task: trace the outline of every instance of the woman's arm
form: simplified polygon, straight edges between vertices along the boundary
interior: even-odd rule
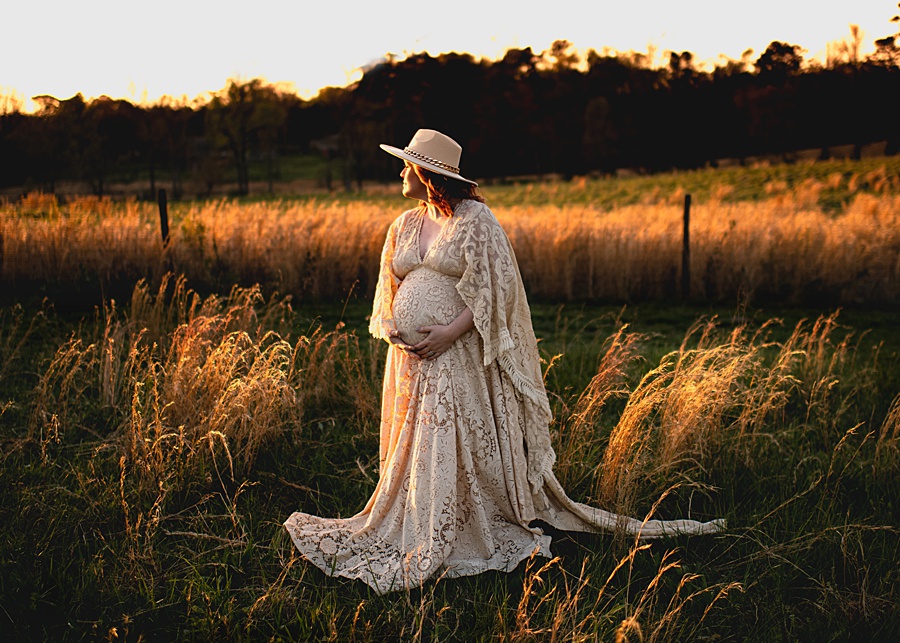
[[[394,342],[390,337],[396,333],[392,312],[392,301],[401,281],[393,271],[392,264],[400,231],[408,213],[404,213],[392,223],[387,233],[381,255],[379,273],[374,296],[372,313],[370,317],[369,330],[374,337]]]

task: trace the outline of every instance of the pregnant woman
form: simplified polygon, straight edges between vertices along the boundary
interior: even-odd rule
[[[460,175],[461,146],[441,132],[422,129],[404,149],[382,144],[381,149],[403,160],[403,195],[420,203],[396,219],[386,235],[369,332],[389,342],[382,397],[379,481],[363,511],[347,519],[328,519],[297,512],[284,523],[300,554],[330,575],[360,579],[380,593],[419,586],[429,577],[474,575],[487,570],[510,571],[534,552],[550,557],[550,538],[533,524],[537,519],[567,531],[610,532],[618,529],[645,539],[668,535],[716,533],[725,527],[721,520],[704,523],[688,520],[642,522],[569,500],[552,471],[555,458],[548,430],[551,416],[528,305],[512,246],[494,215],[475,191],[476,183]]]

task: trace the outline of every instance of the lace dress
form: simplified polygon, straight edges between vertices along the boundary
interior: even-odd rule
[[[483,203],[463,200],[423,257],[419,251],[419,235],[425,213],[418,209],[405,212],[390,227],[384,247],[370,328],[374,336],[385,339],[395,328],[409,344],[421,340],[417,327],[451,322],[468,306],[473,312],[475,326],[435,360],[420,360],[391,345],[388,352],[383,385],[380,443],[380,478],[363,511],[347,519],[322,518],[297,511],[284,523],[300,554],[330,575],[360,579],[380,593],[419,586],[429,577],[473,575],[488,570],[511,570],[534,552],[550,557],[550,537],[529,524],[537,518],[564,530],[595,532],[621,530],[647,539],[666,535],[715,533],[725,526],[720,520],[704,523],[688,520],[643,522],[569,500],[551,470],[555,459],[547,428],[551,418],[527,302],[513,251],[493,213]]]

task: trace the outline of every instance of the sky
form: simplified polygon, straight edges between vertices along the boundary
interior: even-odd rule
[[[709,68],[723,56],[738,60],[746,49],[753,49],[757,58],[774,39],[802,46],[809,56],[824,60],[827,44],[849,37],[851,23],[861,26],[865,53],[874,49],[874,40],[900,31],[889,19],[900,11],[895,0],[639,0],[554,0],[541,4],[532,0],[424,0],[387,3],[355,0],[160,0],[138,3],[131,0],[8,0],[0,15],[4,27],[0,45],[0,96],[17,95],[31,109],[29,97],[46,94],[65,99],[80,91],[87,99],[102,95],[139,102],[157,100],[164,95],[194,100],[224,87],[228,78],[265,78],[268,82],[283,83],[307,99],[324,86],[343,86],[360,77],[360,70],[391,54],[401,57],[416,53],[468,52],[478,58],[499,59],[510,47],[530,47],[537,53],[548,49],[555,39],[569,40],[578,50],[654,51],[690,51]]]

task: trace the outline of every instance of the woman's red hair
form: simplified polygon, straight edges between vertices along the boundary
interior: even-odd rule
[[[444,214],[451,217],[453,213],[453,207],[458,201],[468,199],[484,203],[484,198],[478,193],[474,185],[433,172],[416,165],[411,165],[428,191],[428,200]]]

